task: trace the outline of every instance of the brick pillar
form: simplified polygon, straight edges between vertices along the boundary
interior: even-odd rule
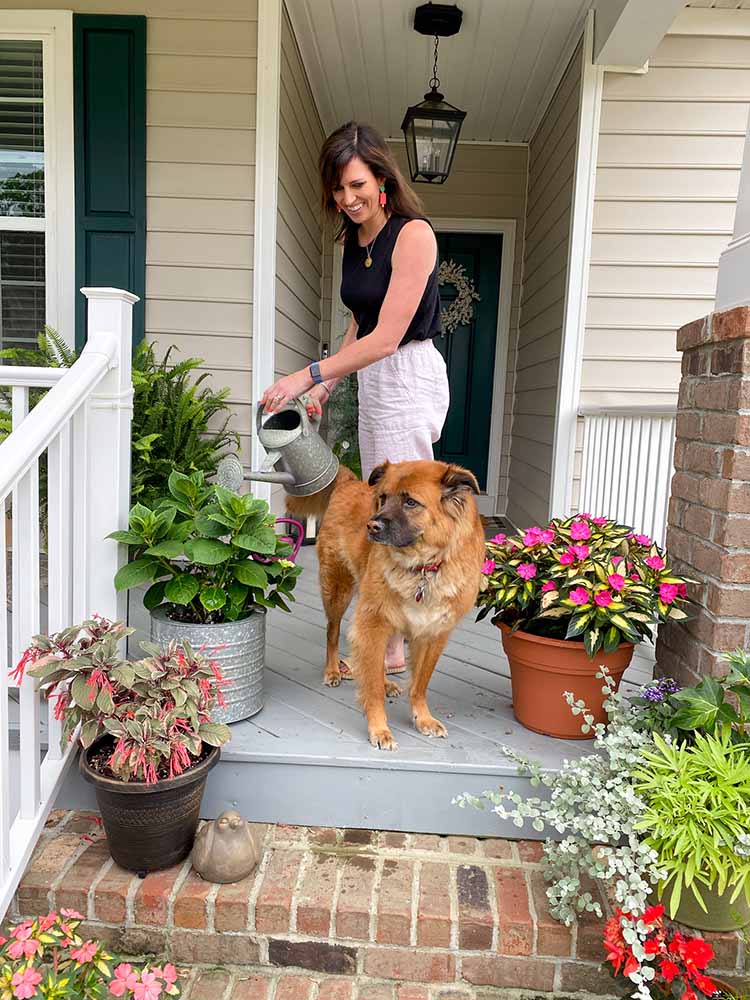
[[[682,371],[676,426],[675,465],[668,519],[667,548],[676,571],[696,581],[689,591],[696,604],[689,622],[670,623],[660,628],[657,646],[658,673],[672,675],[683,683],[694,683],[699,676],[721,671],[719,655],[750,644],[750,306],[744,306],[713,314],[682,327],[677,333],[677,348],[683,352]]]

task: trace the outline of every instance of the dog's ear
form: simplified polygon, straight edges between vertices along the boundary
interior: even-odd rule
[[[480,490],[477,480],[473,473],[462,467],[450,464],[441,478],[441,489],[444,500],[452,500],[461,499],[464,494],[469,493],[479,494]]]
[[[375,486],[384,476],[390,464],[386,459],[386,461],[372,470],[368,480],[368,485]]]

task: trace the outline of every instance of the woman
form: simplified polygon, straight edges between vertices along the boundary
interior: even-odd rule
[[[354,315],[337,353],[280,379],[265,391],[261,400],[268,412],[274,412],[305,392],[310,399],[309,409],[319,414],[339,380],[354,371],[358,373],[359,405],[359,445],[364,480],[384,460],[395,462],[433,458],[432,445],[440,436],[450,400],[445,362],[431,340],[441,332],[437,248],[435,233],[424,217],[419,199],[407,185],[384,139],[370,126],[349,122],[330,135],[322,147],[319,163],[324,209],[339,222],[335,238],[344,245],[341,299]],[[405,670],[403,640],[395,636],[388,645],[385,664],[388,674]]]

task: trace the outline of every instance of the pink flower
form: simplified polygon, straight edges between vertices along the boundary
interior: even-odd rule
[[[549,545],[554,541],[555,537],[555,532],[551,529],[544,529],[541,534],[541,539],[543,543]]]
[[[13,995],[20,1000],[27,1000],[37,994],[36,986],[41,982],[42,976],[40,972],[35,968],[27,968],[14,974],[11,981],[13,988]]]
[[[57,912],[50,912],[47,916],[40,920],[39,927],[39,931],[43,933],[51,927],[53,923],[57,920]]]
[[[484,561],[482,568],[482,573],[485,575],[490,575],[495,570],[496,566],[495,560],[488,559]]]
[[[613,573],[608,576],[608,582],[614,591],[619,592],[622,590],[625,582],[625,577],[617,573]]]
[[[109,985],[109,992],[114,996],[122,996],[126,991],[130,992],[134,990],[135,986],[138,981],[138,976],[129,963],[122,963],[114,969],[114,978]]]
[[[578,515],[579,518],[586,519],[591,519],[591,514],[587,512],[583,512]]]
[[[135,983],[134,990],[135,1000],[157,1000],[162,991],[162,983],[158,981],[154,973],[144,971],[141,976],[141,980]]]
[[[491,543],[499,545],[503,544],[506,540],[506,534],[500,532],[491,539]]]
[[[591,529],[586,521],[578,520],[571,525],[571,539],[578,541],[583,541],[588,540],[591,536]]]
[[[634,572],[630,574],[630,578],[636,582],[640,582],[640,578],[638,574]]]
[[[177,971],[174,965],[170,963],[166,963],[162,969],[157,973],[155,968],[154,972],[162,978],[169,987],[177,981]]]
[[[598,525],[596,526],[601,526],[605,525],[609,523],[609,519],[605,517],[596,517],[591,519],[593,524]]]
[[[559,556],[559,563],[564,566],[571,565],[575,560],[575,555],[572,550],[569,548]]]
[[[635,542],[639,545],[649,547],[653,544],[652,540],[649,536],[641,534],[634,534],[633,537]]]
[[[525,531],[523,540],[525,546],[532,546],[541,541],[542,528],[534,526]]]
[[[684,583],[680,583],[676,585],[678,589],[677,596],[682,599],[687,599],[688,594],[687,593],[687,587]]]
[[[606,607],[610,605],[612,601],[612,595],[609,590],[604,590],[594,595],[594,600],[597,605],[601,607]]]
[[[575,545],[571,547],[572,551],[576,558],[580,561],[585,560],[588,556],[590,551],[589,546],[585,545]]]
[[[671,604],[678,595],[678,585],[674,584],[662,583],[659,588],[659,595],[662,602],[666,604]]]
[[[644,561],[648,567],[655,571],[663,570],[666,564],[663,559],[657,555],[655,555],[646,558]]]
[[[611,561],[614,566],[620,565],[618,564],[623,561],[623,557],[621,556],[613,556]]]
[[[32,931],[33,921],[28,920],[11,928],[9,932],[11,936],[19,940],[27,940],[31,935]]]
[[[518,566],[517,571],[518,575],[527,581],[533,579],[537,573],[537,568],[535,564],[531,563],[523,563]]]
[[[39,951],[41,951],[41,945],[36,939],[30,938],[25,940],[17,939],[10,944],[7,951],[10,958],[16,960],[23,956],[27,958],[31,958]]]
[[[542,593],[546,593],[557,589],[557,584],[553,581],[547,581],[543,584],[541,589]]]
[[[576,605],[583,605],[588,603],[590,599],[590,595],[586,589],[582,587],[576,587],[570,592],[569,597],[572,602]]]
[[[64,916],[70,919],[74,919],[81,920],[85,919],[84,916],[77,911],[73,909],[67,908],[62,908],[60,912]]]
[[[89,940],[79,947],[71,950],[70,953],[71,957],[81,964],[89,962],[92,960],[97,951],[97,945],[95,941]]]

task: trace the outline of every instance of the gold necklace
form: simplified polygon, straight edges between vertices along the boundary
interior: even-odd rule
[[[366,244],[365,248],[366,252],[366,257],[364,263],[365,268],[369,268],[372,266],[373,260],[371,253],[372,248],[373,248],[378,237],[385,227],[388,221],[387,217],[384,224],[373,239],[370,244]]]

